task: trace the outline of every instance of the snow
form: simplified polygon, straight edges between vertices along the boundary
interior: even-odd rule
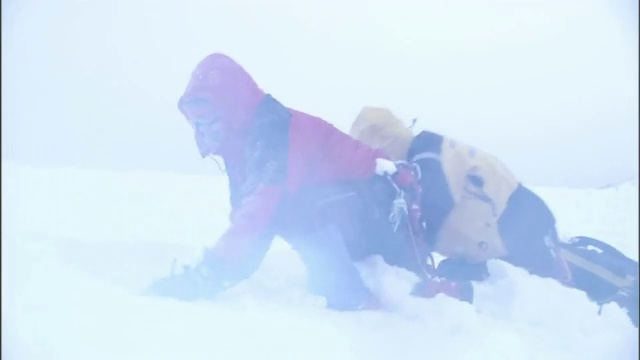
[[[218,301],[189,303],[141,296],[138,292],[155,277],[168,273],[174,256],[181,264],[195,261],[203,247],[212,244],[227,224],[228,194],[225,176],[187,175],[146,171],[115,172],[59,167],[34,167],[2,161],[2,293],[3,359],[352,359],[614,359],[637,359],[638,351],[637,331],[616,305],[607,305],[598,317],[598,307],[580,293],[498,261],[490,262],[492,275],[486,283],[475,285],[476,303],[471,305],[440,296],[427,300],[407,296],[414,278],[409,273],[386,266],[375,257],[359,265],[366,280],[384,299],[391,310],[342,313],[323,308],[323,300],[305,291],[305,270],[296,254],[281,240],[276,240],[256,274],[221,296]],[[636,181],[605,189],[533,188],[548,202],[558,217],[561,236],[588,235],[604,239],[636,260],[638,249],[638,185]]]
[[[320,116],[346,131],[363,105],[387,106],[404,119],[419,118],[416,128],[438,131],[484,149],[502,159],[526,183],[571,187],[615,184],[638,175],[638,46],[637,5],[627,1],[493,1],[421,2],[412,0],[327,1],[280,0],[276,1],[21,0],[2,3],[3,92],[2,97],[2,357],[9,359],[379,359],[422,359],[436,357],[472,359],[634,359],[638,357],[637,331],[616,305],[605,306],[601,317],[583,294],[535,277],[499,261],[491,262],[492,278],[477,286],[474,306],[446,298],[416,299],[407,295],[415,278],[376,259],[360,264],[364,277],[391,309],[387,312],[337,313],[323,308],[323,301],[305,291],[305,270],[296,254],[281,240],[276,240],[258,272],[214,302],[184,303],[140,296],[139,291],[154,278],[169,272],[173,258],[189,264],[226,229],[229,208],[226,178],[208,161],[200,161],[187,126],[175,106],[196,61],[215,50],[229,53],[249,70],[261,86],[289,106]],[[599,190],[535,187],[557,214],[561,236],[587,235],[606,240],[632,258],[638,258],[638,180]]]

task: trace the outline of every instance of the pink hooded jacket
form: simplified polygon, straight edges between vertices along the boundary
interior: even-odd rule
[[[262,183],[252,189],[250,193],[244,194],[234,203],[232,194],[233,207],[230,226],[211,250],[217,257],[233,263],[241,259],[270,224],[279,203],[284,195],[293,196],[301,189],[344,181],[366,179],[375,175],[375,158],[388,158],[383,152],[370,148],[349,136],[322,119],[299,111],[282,107],[287,114],[287,132],[283,131],[281,138],[267,140],[272,141],[275,148],[285,149],[282,180]],[[263,115],[258,115],[260,105],[269,99],[279,105],[274,99],[261,90],[249,74],[237,63],[226,55],[215,53],[206,57],[197,65],[185,90],[178,103],[179,110],[186,116],[185,110],[191,100],[199,97],[210,102],[223,123],[224,140],[217,152],[224,159],[232,189],[242,187],[254,175],[247,167],[250,160],[246,151],[251,145],[252,130]],[[272,113],[267,106],[266,114]],[[200,142],[196,133],[196,144]]]

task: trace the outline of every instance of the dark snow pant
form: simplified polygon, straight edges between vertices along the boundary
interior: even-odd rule
[[[307,270],[309,287],[312,292],[326,298],[328,307],[340,310],[348,310],[357,308],[369,300],[370,292],[363,282],[357,269],[354,264],[354,242],[363,240],[353,226],[359,221],[362,212],[361,201],[353,186],[345,185],[337,185],[319,188],[309,189],[287,200],[278,222],[280,230],[279,234],[299,255]]]
[[[394,234],[388,218],[392,199],[394,195],[393,188],[382,178],[376,178],[366,182],[341,184],[310,190],[288,202],[287,209],[281,223],[286,231],[281,235],[297,252],[307,268],[309,285],[315,293],[326,297],[329,306],[336,309],[345,310],[356,308],[370,300],[371,294],[363,282],[354,263],[372,255],[381,255],[388,264],[405,268],[413,272],[403,244],[398,234]]]
[[[327,306],[339,310],[349,310],[357,308],[365,304],[370,298],[370,292],[363,282],[357,269],[349,253],[342,234],[334,224],[327,224],[312,232],[300,237],[298,241],[292,245],[299,255],[306,267],[308,275],[308,283],[311,291],[326,298]]]

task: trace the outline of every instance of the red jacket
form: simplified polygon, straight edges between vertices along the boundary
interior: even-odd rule
[[[253,243],[263,235],[271,223],[277,207],[283,196],[294,196],[301,189],[343,181],[365,179],[375,175],[375,158],[388,158],[383,152],[372,149],[350,137],[322,119],[285,107],[272,97],[261,90],[247,72],[231,58],[221,54],[211,54],[198,64],[184,93],[179,102],[179,109],[188,118],[186,111],[190,100],[197,98],[205,99],[212,104],[211,111],[222,118],[225,139],[215,153],[224,159],[229,179],[232,206],[231,225],[211,250],[214,255],[231,263],[241,260]],[[202,156],[208,155],[208,151],[196,132],[196,140]]]

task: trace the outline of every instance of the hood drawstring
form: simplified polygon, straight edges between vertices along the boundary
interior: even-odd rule
[[[211,154],[207,155],[215,162],[219,169],[222,173],[226,174],[226,168],[222,166],[215,155]]]

